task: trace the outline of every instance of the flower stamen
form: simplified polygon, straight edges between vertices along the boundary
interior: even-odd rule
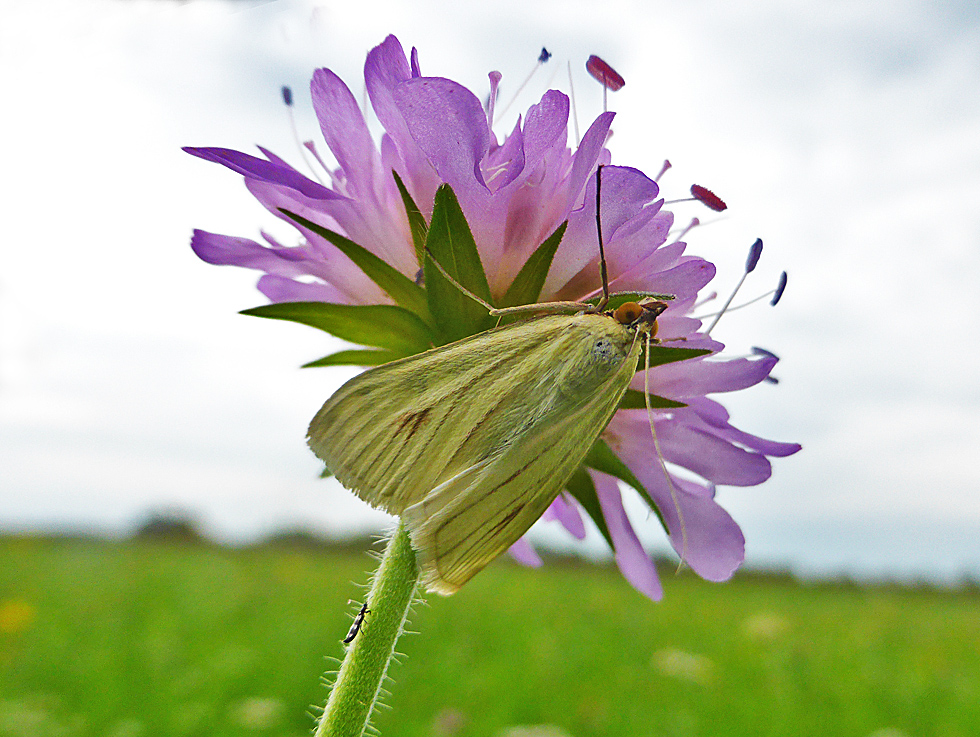
[[[746,302],[740,304],[734,307],[729,307],[724,311],[729,312],[738,310],[753,304],[772,295],[773,295],[769,305],[775,306],[781,298],[786,285],[787,277],[787,273],[783,270],[776,288],[768,291]],[[695,304],[695,308],[717,297],[717,293],[713,293],[709,297]],[[696,318],[703,320],[709,317],[720,316],[721,313],[710,313]]]
[[[301,142],[293,111],[293,97],[291,88],[287,85],[281,86],[281,93],[283,101],[286,107],[293,137],[302,158],[307,167],[320,184],[326,186],[324,181],[320,177],[311,163],[308,159],[304,149],[304,144]],[[306,142],[307,149],[313,142]],[[318,161],[320,157],[316,157]]]
[[[757,238],[750,248],[749,254],[746,261],[745,269],[738,283],[722,308],[715,316],[714,320],[705,332],[705,335],[710,335],[711,330],[716,326],[721,317],[728,309],[731,303],[744,282],[748,274],[755,269],[761,255],[763,244],[762,240]]]
[[[672,204],[691,201],[699,201],[710,209],[717,212],[721,212],[727,209],[727,204],[712,191],[700,185],[692,184],[690,189],[692,197],[668,201],[664,204]]]
[[[774,359],[778,362],[779,357],[770,351],[760,347],[754,346],[750,349],[753,355],[760,355]],[[762,379],[768,383],[775,384],[779,384],[779,379],[770,375],[768,375]]]
[[[586,68],[589,74],[601,84],[603,88],[603,113],[608,111],[607,99],[608,91],[617,91],[625,85],[625,81],[623,77],[605,61],[596,55],[591,55],[586,63]]]
[[[576,146],[576,149],[581,142],[581,138],[577,114],[576,98],[575,95],[570,60],[566,62],[569,85],[569,94],[571,105],[572,118],[574,126]]]
[[[505,107],[500,111],[499,115],[505,114],[533,77],[537,70],[541,67],[551,58],[552,54],[543,46],[535,64],[525,79],[517,89]],[[491,118],[491,126],[496,120],[496,118]]]
[[[694,228],[701,224],[697,217],[693,217],[690,222],[675,238],[671,243],[676,243],[680,241]]]
[[[778,284],[774,291],[774,295],[770,303],[774,307],[780,300],[786,287],[787,281],[787,271],[782,271]]]

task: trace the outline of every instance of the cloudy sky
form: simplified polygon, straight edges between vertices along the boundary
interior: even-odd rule
[[[329,338],[308,328],[236,315],[264,301],[254,289],[256,274],[199,263],[187,246],[192,227],[255,238],[261,225],[285,237],[290,233],[252,201],[237,175],[179,152],[180,146],[268,147],[297,164],[300,159],[278,88],[292,85],[301,137],[318,136],[306,90],[313,68],[330,66],[360,95],[364,54],[391,32],[418,48],[424,73],[452,77],[483,95],[489,69],[503,72],[502,100],[527,76],[542,45],[555,54],[507,114],[514,117],[551,85],[568,92],[566,64],[571,62],[581,129],[601,111],[601,94],[582,71],[589,53],[602,55],[628,82],[609,102],[617,113],[612,160],[655,174],[666,157],[675,165],[664,184],[682,192],[694,180],[724,195],[731,209],[692,236],[690,249],[719,263],[718,291],[737,282],[747,246],[760,235],[767,248],[745,294],[762,293],[787,269],[791,284],[780,307],[758,306],[730,315],[714,333],[737,354],[759,344],[781,355],[778,386],[761,385],[725,401],[739,426],[766,437],[803,442],[804,452],[776,462],[772,480],[758,488],[720,490],[720,499],[746,529],[749,563],[789,565],[800,572],[950,578],[964,571],[980,577],[980,350],[980,12],[976,3],[876,2],[607,2],[500,2],[467,6],[452,2],[170,2],[163,0],[40,0],[8,7],[0,33],[5,189],[0,269],[0,529],[127,532],[150,510],[189,509],[210,533],[230,541],[243,541],[285,525],[331,533],[378,528],[386,520],[331,482],[322,481],[302,439],[311,414],[351,372],[341,369],[298,370],[299,364],[330,352]],[[705,212],[678,206],[678,219]]]

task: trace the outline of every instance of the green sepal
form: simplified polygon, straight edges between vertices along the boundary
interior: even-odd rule
[[[392,174],[404,205],[419,265],[424,264],[424,257],[428,225],[422,213],[408,191],[398,173],[393,169]]]
[[[449,343],[487,330],[494,326],[496,319],[490,316],[486,308],[463,293],[440,272],[433,259],[459,284],[486,302],[492,304],[489,286],[473,236],[457,199],[451,188],[444,183],[436,192],[432,218],[427,235],[424,268],[425,288],[431,313],[440,331],[441,344]]]
[[[319,475],[319,478],[324,479],[332,477],[333,475],[332,471],[325,464],[322,470]]]
[[[614,544],[603,516],[594,483],[584,467],[580,465],[566,484],[565,490],[575,498],[593,521],[609,545],[613,550]]]
[[[647,407],[645,393],[637,390],[627,389],[619,404],[617,409],[644,409]],[[651,409],[672,409],[686,407],[687,404],[656,395],[650,393],[649,398]]]
[[[414,313],[400,307],[389,305],[351,305],[321,302],[282,302],[244,310],[240,314],[297,322],[319,329],[352,343],[376,347],[404,356],[425,351],[434,345],[434,337],[431,328]]]
[[[695,349],[672,347],[665,346],[661,344],[652,344],[650,347],[649,368],[653,368],[658,366],[711,354],[713,352],[708,349]],[[644,371],[647,364],[646,358],[642,355],[639,357],[636,372]]]
[[[539,246],[527,260],[500,301],[500,307],[508,307],[532,304],[537,301],[546,280],[552,261],[569,223],[567,219]]]
[[[353,241],[306,218],[282,208],[278,208],[280,212],[296,223],[310,230],[330,242],[355,263],[368,277],[391,297],[397,304],[418,315],[427,322],[432,322],[424,289],[385,261]]]
[[[382,349],[368,349],[364,350],[348,350],[340,351],[302,365],[301,368],[347,365],[364,366],[378,366],[411,355]]]
[[[586,466],[615,477],[623,481],[638,492],[650,508],[657,516],[665,530],[669,530],[657,505],[645,488],[626,465],[601,438],[597,438],[590,449],[583,462]]]

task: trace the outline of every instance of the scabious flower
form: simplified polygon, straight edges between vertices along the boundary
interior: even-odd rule
[[[208,263],[238,265],[262,271],[257,288],[273,303],[331,303],[335,305],[391,305],[396,301],[365,273],[363,260],[329,233],[340,234],[414,281],[419,273],[421,252],[406,203],[416,206],[427,223],[431,220],[436,192],[444,183],[452,187],[475,241],[493,299],[499,302],[535,250],[567,220],[567,228],[553,257],[537,301],[588,299],[600,292],[596,227],[596,168],[603,165],[601,218],[611,290],[668,293],[676,296],[658,320],[660,337],[680,347],[710,350],[708,355],[650,368],[647,380],[655,398],[654,425],[670,480],[654,447],[646,409],[619,409],[586,461],[586,471],[545,513],[579,539],[585,536],[584,510],[612,545],[619,568],[634,587],[655,600],[663,596],[657,573],[625,512],[618,480],[626,480],[664,518],[672,545],[695,572],[713,582],[728,579],[744,559],[744,539],[737,524],[714,499],[716,485],[751,486],[765,481],[772,472],[768,456],[787,456],[801,446],[765,440],[735,429],[723,407],[707,395],[743,389],[765,380],[777,361],[770,353],[724,360],[717,355],[725,347],[702,331],[701,321],[691,316],[700,290],[715,276],[713,264],[685,253],[686,242],[669,238],[674,215],[664,208],[658,183],[635,168],[610,165],[610,152],[604,147],[614,115],[606,111],[595,119],[573,151],[567,142],[569,99],[559,91],[548,90],[500,143],[490,128],[499,74],[491,73],[488,110],[471,91],[446,78],[423,76],[414,48],[409,59],[393,35],[368,53],[364,74],[372,109],[385,130],[378,148],[350,89],[328,68],[315,71],[311,84],[312,100],[323,136],[339,167],[327,173],[330,185],[313,180],[263,148],[264,159],[225,148],[187,148],[188,152],[243,174],[247,188],[271,212],[299,228],[301,244],[285,245],[263,233],[264,242],[196,230],[190,245]],[[376,362],[363,350],[314,363],[373,363],[410,352],[402,349],[381,350]],[[520,561],[538,563],[534,550],[522,539],[511,551]],[[644,372],[638,372],[631,388],[644,391]]]

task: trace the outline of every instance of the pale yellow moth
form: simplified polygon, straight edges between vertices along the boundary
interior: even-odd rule
[[[343,485],[373,506],[402,517],[419,561],[422,583],[431,591],[451,595],[522,536],[561,492],[615,412],[637,369],[644,338],[656,335],[656,319],[667,303],[649,298],[604,311],[608,293],[605,260],[600,258],[604,295],[598,305],[583,303],[548,303],[490,311],[491,315],[540,314],[524,321],[492,329],[448,345],[373,368],[351,379],[329,398],[309,425],[308,445]]]

